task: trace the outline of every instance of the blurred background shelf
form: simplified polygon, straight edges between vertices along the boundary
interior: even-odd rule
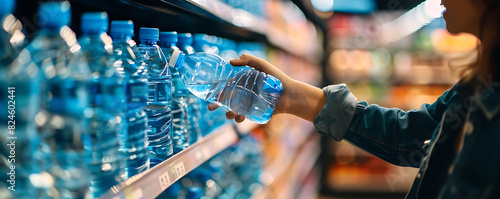
[[[265,18],[251,13],[239,8],[234,8],[218,0],[108,0],[104,1],[98,0],[70,0],[73,4],[75,14],[80,14],[86,11],[105,11],[109,13],[111,20],[120,19],[124,20],[129,19],[134,21],[137,30],[141,27],[156,27],[163,31],[168,31],[172,30],[180,32],[203,33],[214,35],[239,41],[253,41],[265,43],[272,47],[289,53],[293,55],[312,62],[317,63],[321,62],[323,49],[321,43],[317,38],[317,34],[323,34],[317,31],[315,25],[305,17],[299,9],[290,9],[282,16],[277,16],[278,18],[300,14],[302,17],[287,23],[286,26],[276,25],[276,17]],[[72,20],[78,35],[78,24],[79,20]],[[282,9],[283,6],[279,3],[273,3],[276,9]],[[301,28],[301,31],[295,31],[296,28]]]
[[[209,135],[202,140],[196,143],[165,161],[157,165],[153,168],[130,178],[123,182],[113,187],[103,196],[100,198],[107,199],[133,198],[136,199],[151,199],[155,198],[175,182],[191,171],[199,166],[203,163],[233,144],[237,142],[239,138],[231,124],[226,124],[216,129]]]
[[[282,148],[278,153],[277,158],[273,160],[264,167],[262,173],[259,177],[264,186],[264,188],[253,194],[251,198],[255,199],[276,198],[295,198],[301,189],[302,185],[308,175],[316,164],[320,153],[320,148],[318,144],[320,137],[311,130],[310,133],[306,134],[302,139],[296,141],[295,145],[288,148]]]

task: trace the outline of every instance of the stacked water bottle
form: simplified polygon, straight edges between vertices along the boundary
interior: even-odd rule
[[[245,136],[239,142],[215,156],[203,164],[169,187],[161,196],[165,198],[180,199],[184,198],[193,199],[198,199],[205,198],[209,199],[216,198],[220,199],[239,198],[243,199],[248,198],[263,188],[259,178],[262,171],[262,148],[257,139],[251,136]]]
[[[73,198],[98,197],[120,182],[155,166],[200,140],[207,133],[226,122],[223,108],[213,112],[206,111],[206,105],[210,102],[216,102],[235,111],[258,123],[265,123],[269,120],[282,89],[278,79],[247,67],[233,68],[226,60],[212,53],[218,53],[226,59],[237,58],[234,42],[206,35],[178,34],[174,32],[160,32],[155,28],[141,28],[139,34],[140,46],[133,41],[134,27],[133,21],[112,21],[108,35],[108,15],[104,12],[85,13],[81,17],[81,36],[77,37],[68,25],[71,20],[70,5],[67,1],[42,3],[38,12],[41,29],[33,40],[26,46],[20,22],[11,14],[14,8],[14,0],[1,0],[0,16],[1,20],[0,37],[0,86],[4,89],[8,88],[9,93],[2,91],[0,101],[5,108],[14,100],[16,107],[0,113],[0,140],[4,143],[16,143],[11,145],[1,144],[0,149],[3,160],[0,167],[2,173],[11,175],[1,175],[0,198]],[[194,53],[193,40],[196,46],[202,46],[198,51],[207,53]],[[9,123],[15,116],[15,127]],[[15,147],[15,159],[11,157]]]

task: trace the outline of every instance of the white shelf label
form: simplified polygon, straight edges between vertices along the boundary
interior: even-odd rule
[[[164,190],[171,184],[171,182],[169,178],[168,172],[166,172],[161,175],[160,176],[159,178],[161,189]]]
[[[183,176],[186,172],[183,162],[181,162],[179,163],[174,166],[177,176],[178,177],[179,177]]]

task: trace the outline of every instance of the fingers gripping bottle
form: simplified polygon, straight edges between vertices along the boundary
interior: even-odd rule
[[[170,109],[171,99],[171,74],[164,54],[157,44],[159,37],[159,30],[156,28],[140,28],[140,37],[141,43],[139,46],[139,50],[146,67],[148,76],[147,84],[148,86],[148,101],[145,110],[148,116],[148,146],[150,153],[150,163],[152,167],[169,158],[173,152],[170,134],[172,126],[172,114]]]
[[[200,53],[196,53],[187,55],[175,50],[168,65],[176,67],[188,89],[195,95],[207,101],[214,102],[226,107],[249,119],[254,122],[262,124],[266,123],[270,120],[283,89],[281,81],[275,77],[258,71],[246,66],[242,67],[234,67],[219,56],[214,54]]]

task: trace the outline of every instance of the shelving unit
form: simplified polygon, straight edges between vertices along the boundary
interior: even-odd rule
[[[320,152],[319,141],[319,137],[314,133],[310,133],[307,137],[298,144],[294,149],[287,151],[281,151],[278,159],[276,159],[266,167],[260,177],[265,186],[265,188],[253,194],[251,198],[255,199],[270,198],[294,198],[291,194],[295,194],[295,191],[300,188],[300,183],[304,180],[306,176],[316,163],[316,161],[319,157]],[[288,186],[281,186],[284,182]]]
[[[69,0],[80,5],[75,7],[83,12],[90,10],[102,10],[110,13],[110,20],[120,19],[125,20],[131,19],[137,24],[144,26],[156,27],[162,30],[174,30],[180,32],[204,33],[242,41],[254,41],[263,42],[273,47],[296,56],[315,62],[320,62],[319,57],[310,55],[321,51],[321,45],[315,45],[316,49],[306,48],[298,48],[286,40],[288,34],[271,25],[269,20],[254,15],[242,9],[234,8],[218,0],[109,0],[105,1],[97,0]],[[310,46],[310,42],[317,43],[319,41],[305,41],[299,40],[301,46]],[[78,24],[78,21],[73,21],[73,25]],[[79,28],[75,28],[78,34]]]
[[[81,16],[82,13],[92,11],[107,11],[110,20],[134,20],[136,37],[140,27],[155,27],[163,31],[171,31],[197,33],[203,33],[222,37],[238,41],[259,42],[264,43],[272,48],[311,63],[321,63],[322,56],[314,54],[322,51],[322,46],[317,39],[312,40],[316,35],[307,39],[297,39],[292,27],[281,28],[275,27],[272,19],[258,17],[244,10],[232,7],[218,0],[83,0],[69,0],[72,5],[72,11],[75,16]],[[238,142],[240,135],[247,134],[259,125],[248,120],[241,124],[230,123],[216,129],[202,140],[151,169],[135,176],[111,188],[102,198],[107,199],[122,199],[126,198],[145,199],[155,198],[175,182],[200,165],[233,144]],[[317,139],[311,139],[312,135],[307,137],[294,151],[287,151],[283,154],[286,159],[278,159],[269,173],[277,178],[283,178],[284,173],[277,173],[282,167],[283,161],[287,162],[287,167],[297,173],[301,169],[298,165],[292,166],[296,161],[306,161],[302,159],[309,153],[319,154],[318,150]],[[80,30],[78,17],[73,17],[72,28],[78,35]],[[304,166],[310,171],[313,165],[300,164],[300,167]],[[308,21],[307,28],[314,27],[316,23]],[[303,180],[304,176],[297,175],[295,179]],[[307,157],[313,158],[312,162],[316,162],[317,157]],[[290,42],[291,38],[295,42]]]
[[[173,183],[215,155],[238,141],[239,137],[232,124],[226,124],[216,129],[209,135],[199,142],[192,145],[186,149],[151,169],[145,172],[132,177],[121,183],[111,188],[109,192],[102,196],[103,199],[119,199],[123,198],[148,199],[152,199],[159,195]]]

